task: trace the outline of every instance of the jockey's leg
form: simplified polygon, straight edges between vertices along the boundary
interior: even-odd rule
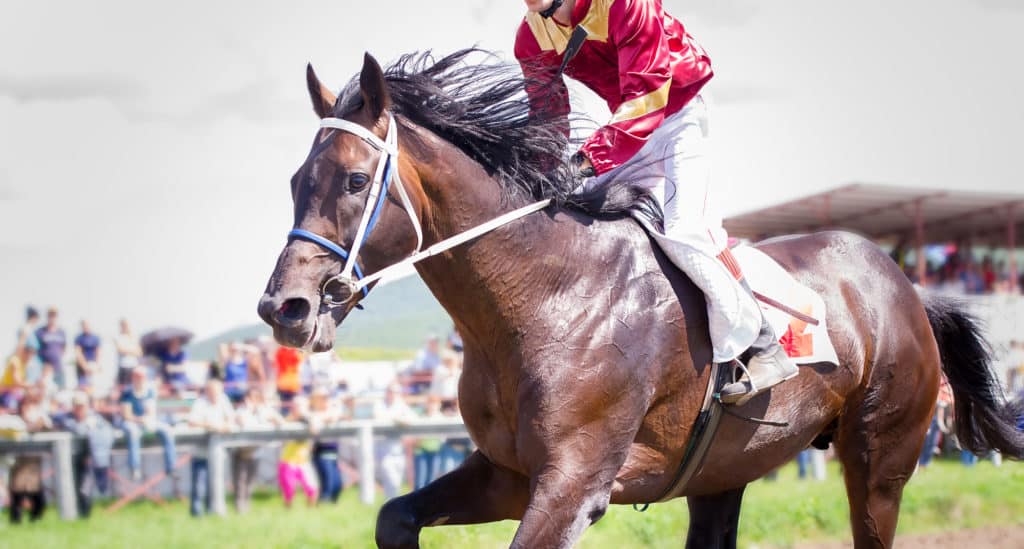
[[[664,194],[665,232],[667,237],[683,244],[686,250],[676,254],[674,260],[705,293],[708,303],[709,323],[716,361],[729,362],[749,348],[751,358],[746,366],[747,373],[737,382],[727,385],[722,392],[722,402],[742,404],[757,394],[796,375],[798,371],[781,346],[771,327],[763,317],[739,266],[728,249],[728,239],[713,199],[710,160],[707,149],[707,112],[702,99],[698,97],[679,113],[665,122],[664,129],[672,135],[665,140]]]
[[[722,403],[743,405],[751,398],[780,383],[798,375],[798,369],[786,353],[773,329],[762,314],[758,336],[750,346],[749,351],[750,358],[745,367],[745,373],[740,379],[723,387],[721,391]],[[719,257],[726,264],[732,263],[735,267],[730,269],[745,290],[753,297],[753,293],[731,253],[727,248]]]

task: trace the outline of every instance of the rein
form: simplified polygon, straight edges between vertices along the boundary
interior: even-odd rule
[[[354,134],[382,153],[369,191],[361,220],[351,250],[347,250],[334,242],[313,232],[299,228],[292,229],[288,234],[288,241],[299,239],[314,243],[343,259],[344,265],[340,273],[325,280],[321,287],[321,306],[330,309],[343,306],[353,300],[359,292],[365,298],[369,291],[368,286],[375,282],[387,283],[410,275],[414,272],[411,268],[415,263],[444,252],[521,218],[545,208],[552,203],[551,199],[542,200],[504,214],[492,220],[443,240],[422,250],[423,236],[420,221],[398,173],[397,160],[399,154],[397,128],[393,115],[388,114],[388,130],[384,141],[359,124],[337,118],[323,118],[319,127],[334,129]],[[417,244],[414,252],[406,258],[369,275],[364,275],[357,262],[358,253],[378,221],[390,187],[396,188],[417,237]],[[329,288],[337,284],[337,297]]]

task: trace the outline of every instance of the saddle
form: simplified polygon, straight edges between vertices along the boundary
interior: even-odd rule
[[[827,331],[826,307],[823,299],[817,293],[803,285],[764,252],[746,245],[729,246],[751,288],[765,319],[772,327],[790,358],[797,364],[828,363],[838,364],[838,357]],[[743,420],[769,426],[786,426],[786,423],[748,417],[735,412],[720,401],[721,388],[737,379],[740,368],[735,365],[713,363],[707,389],[674,481],[655,502],[665,502],[682,494],[690,480],[700,472],[705,457],[714,439],[722,416],[728,414]],[[637,509],[645,510],[649,504],[644,504]]]

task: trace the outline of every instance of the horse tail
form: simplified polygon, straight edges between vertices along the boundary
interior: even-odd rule
[[[954,298],[921,291],[921,297],[939,349],[942,367],[954,395],[956,433],[961,446],[976,454],[982,455],[994,449],[1009,457],[1024,459],[1024,433],[1017,430],[1018,407],[1007,403],[998,379],[991,367],[992,357],[991,348],[981,333],[981,327],[977,319],[965,311],[965,304]]]

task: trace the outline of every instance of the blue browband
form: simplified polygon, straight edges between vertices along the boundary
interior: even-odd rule
[[[338,256],[344,261],[348,260],[349,252],[332,241],[304,229],[293,229],[288,234],[289,241],[297,238],[317,244]],[[363,243],[367,240],[379,217],[386,199],[391,179],[392,158],[388,154],[383,177],[382,190],[375,204],[363,238]],[[353,270],[357,281],[361,280],[364,276],[357,262],[353,262]],[[368,296],[368,288],[364,286],[361,290],[364,297]]]

